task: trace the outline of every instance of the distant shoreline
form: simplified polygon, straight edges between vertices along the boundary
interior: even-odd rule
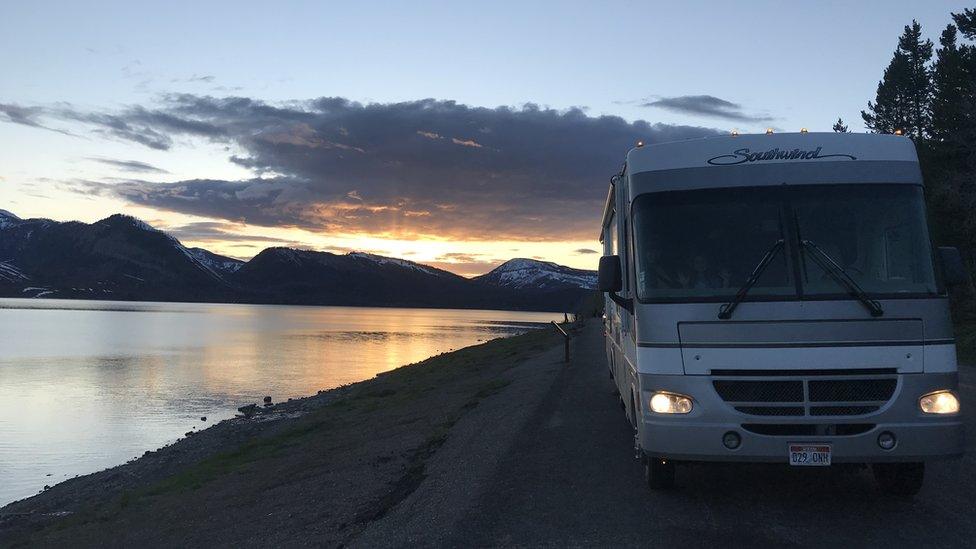
[[[28,297],[8,295],[0,295],[0,300],[9,299],[16,299],[31,302],[57,301],[70,302],[82,301],[101,302],[136,303],[206,304],[221,305],[289,306],[310,307],[341,307],[364,308],[404,309],[464,310],[469,311],[481,311],[554,313],[571,315],[575,311],[563,310],[546,310],[523,308],[500,308],[496,309],[480,307],[444,307],[432,305],[360,304],[291,303],[280,302],[224,301],[202,301],[182,300],[178,301],[143,299],[98,299],[87,297]],[[16,309],[21,307],[6,307],[0,304],[0,309]],[[69,307],[48,307],[52,309],[73,309]],[[41,309],[45,307],[30,307],[36,309]],[[131,309],[118,309],[126,312]]]

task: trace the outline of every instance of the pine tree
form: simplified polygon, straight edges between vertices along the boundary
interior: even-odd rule
[[[972,99],[972,75],[967,74],[963,52],[957,45],[957,28],[950,24],[942,33],[932,73],[933,90],[932,107],[932,123],[931,134],[937,141],[950,142],[962,135],[964,129],[972,125],[972,121],[967,115],[966,103]]]
[[[921,25],[914,20],[911,26],[906,26],[890,63],[878,85],[876,100],[868,103],[868,109],[861,113],[867,127],[875,132],[890,133],[900,129],[920,142],[927,137],[930,129],[932,88],[928,64],[932,56],[933,43],[929,40],[921,41]]]
[[[951,14],[960,32],[967,38],[971,40],[976,40],[976,9],[965,9],[962,13],[958,14],[954,13]]]
[[[844,124],[843,120],[839,117],[837,121],[832,128],[834,132],[843,133],[849,133],[848,126]]]

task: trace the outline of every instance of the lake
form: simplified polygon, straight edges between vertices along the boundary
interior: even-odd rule
[[[476,310],[412,309],[14,299],[0,299],[0,506],[72,477],[117,465],[173,441],[190,431],[233,416],[240,405],[260,402],[267,394],[277,402],[354,382],[444,352],[541,327],[562,314]]]

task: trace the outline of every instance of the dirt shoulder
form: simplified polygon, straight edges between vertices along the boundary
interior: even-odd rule
[[[399,503],[416,502],[415,492],[435,488],[444,493],[429,469],[436,455],[454,457],[437,461],[435,467],[475,467],[464,459],[482,460],[501,455],[508,440],[531,413],[561,367],[561,340],[550,330],[541,330],[444,354],[350,386],[277,405],[256,418],[228,420],[118,467],[64,482],[43,493],[0,508],[0,546],[37,545],[276,545],[280,544],[345,545],[353,542],[367,527],[388,516]],[[400,521],[419,518],[415,509],[398,515]]]

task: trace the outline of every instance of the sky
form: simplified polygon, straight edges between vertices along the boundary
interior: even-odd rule
[[[277,245],[343,253],[356,250],[420,261],[471,277],[513,257],[533,257],[581,268],[596,268],[600,219],[609,181],[637,139],[653,143],[730,131],[828,131],[839,116],[855,131],[865,131],[858,112],[871,100],[904,26],[916,18],[933,42],[966,1],[880,1],[872,2],[492,2],[169,2],[165,6],[136,2],[20,2],[4,5],[0,28],[0,207],[21,216],[93,222],[118,212],[133,215],[175,235],[185,244],[244,259]]]

